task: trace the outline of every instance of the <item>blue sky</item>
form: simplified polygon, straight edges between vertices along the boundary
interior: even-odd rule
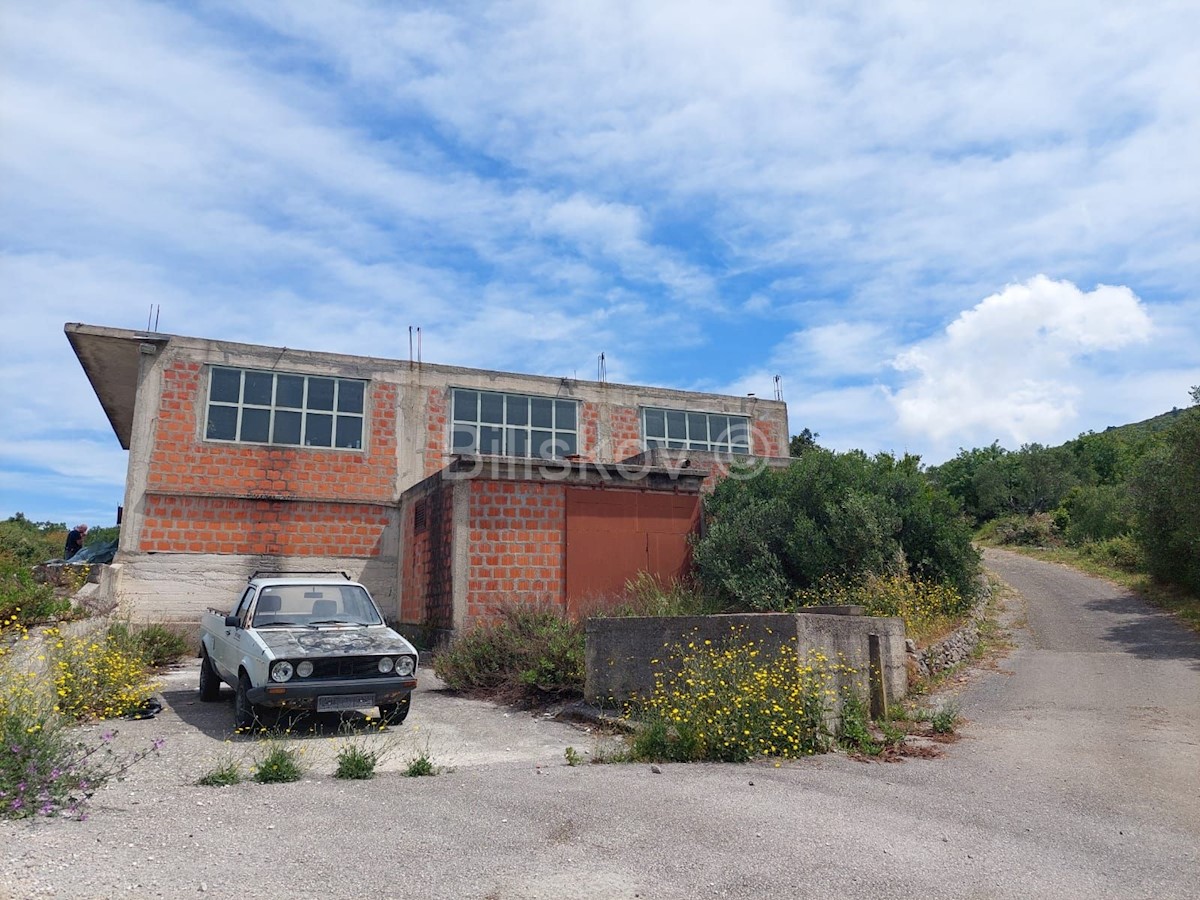
[[[815,3],[725,2],[297,3],[9,0],[0,10],[0,513],[109,524],[122,497],[126,460],[61,330],[68,320],[141,329],[153,303],[166,333],[404,358],[409,324],[422,326],[426,361],[589,378],[604,351],[610,380],[771,396],[773,375],[781,374],[793,432],[809,426],[827,447],[917,452],[931,465],[978,444],[1052,443],[1182,406],[1200,377],[1200,48],[1200,6],[1184,3]]]

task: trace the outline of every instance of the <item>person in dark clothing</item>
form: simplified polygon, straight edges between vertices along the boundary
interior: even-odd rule
[[[84,539],[88,529],[87,524],[80,524],[70,531],[66,539],[63,558],[68,560],[76,554],[82,548]]]

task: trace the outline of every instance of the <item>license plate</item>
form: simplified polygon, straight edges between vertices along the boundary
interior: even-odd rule
[[[336,695],[318,696],[316,708],[318,712],[354,710],[376,706],[375,694],[356,694],[354,695]]]

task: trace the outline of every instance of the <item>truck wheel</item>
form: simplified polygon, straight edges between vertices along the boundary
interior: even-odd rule
[[[207,653],[203,653],[200,669],[199,688],[201,702],[213,702],[219,700],[220,686],[221,682],[214,669]]]
[[[247,693],[251,686],[248,676],[244,673],[240,673],[235,698],[235,724],[238,729],[249,729],[253,727],[257,719],[257,711],[254,704],[250,702]]]
[[[383,721],[389,725],[400,725],[406,719],[410,709],[411,701],[411,696],[407,696],[401,701],[394,703],[387,703],[379,704],[380,715]]]

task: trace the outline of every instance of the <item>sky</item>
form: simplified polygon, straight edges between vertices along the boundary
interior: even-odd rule
[[[1200,11],[1195,2],[825,3],[588,0],[491,3],[5,0],[0,22],[0,519],[18,511],[35,520],[113,524],[128,461],[62,331],[67,322],[145,329],[153,306],[163,333],[407,359],[409,326],[421,326],[425,361],[592,379],[603,351],[609,380],[770,397],[780,375],[793,433],[809,427],[827,448],[916,453],[931,466],[975,445],[1050,444],[1187,405],[1200,371]]]

